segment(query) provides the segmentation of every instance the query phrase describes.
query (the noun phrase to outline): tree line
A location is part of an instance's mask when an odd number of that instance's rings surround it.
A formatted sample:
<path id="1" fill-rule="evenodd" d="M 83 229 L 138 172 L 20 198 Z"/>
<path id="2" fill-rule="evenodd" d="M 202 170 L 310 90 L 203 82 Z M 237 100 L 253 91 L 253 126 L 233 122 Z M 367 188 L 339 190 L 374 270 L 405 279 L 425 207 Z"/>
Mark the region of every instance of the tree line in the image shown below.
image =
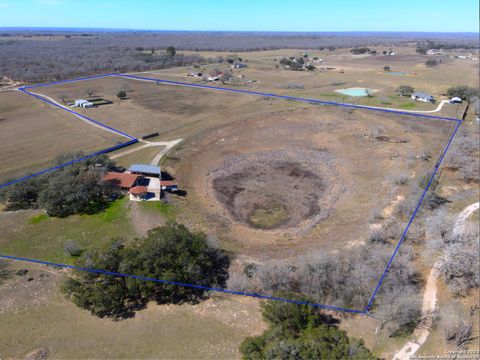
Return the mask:
<path id="1" fill-rule="evenodd" d="M 4 203 L 7 211 L 43 208 L 49 216 L 64 217 L 74 214 L 89 214 L 97 212 L 105 208 L 109 202 L 121 195 L 117 184 L 102 180 L 105 172 L 114 168 L 116 164 L 105 155 L 100 155 L 61 168 L 43 175 L 37 176 L 7 187 L 0 192 L 0 201 Z M 84 156 L 82 152 L 60 155 L 56 160 L 57 166 Z"/>

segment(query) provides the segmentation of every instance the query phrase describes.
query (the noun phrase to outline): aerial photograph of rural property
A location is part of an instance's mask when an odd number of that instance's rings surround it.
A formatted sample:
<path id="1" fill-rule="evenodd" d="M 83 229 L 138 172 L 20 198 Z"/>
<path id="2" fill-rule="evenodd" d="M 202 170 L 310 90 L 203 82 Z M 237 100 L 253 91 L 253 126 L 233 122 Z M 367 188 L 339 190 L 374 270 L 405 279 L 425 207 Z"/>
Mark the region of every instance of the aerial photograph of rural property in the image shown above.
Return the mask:
<path id="1" fill-rule="evenodd" d="M 0 0 L 0 360 L 87 359 L 216 359 L 355 360 L 480 359 L 480 67 L 479 0 L 409 0 L 388 2 L 377 0 L 307 0 L 297 3 L 262 0 L 237 2 L 181 0 Z"/>

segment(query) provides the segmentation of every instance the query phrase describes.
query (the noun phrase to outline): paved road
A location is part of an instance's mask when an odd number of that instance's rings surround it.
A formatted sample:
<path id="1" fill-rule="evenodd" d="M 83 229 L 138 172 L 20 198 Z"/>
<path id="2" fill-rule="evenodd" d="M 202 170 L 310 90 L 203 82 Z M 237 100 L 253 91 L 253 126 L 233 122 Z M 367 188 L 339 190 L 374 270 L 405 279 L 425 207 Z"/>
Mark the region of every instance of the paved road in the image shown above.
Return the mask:
<path id="1" fill-rule="evenodd" d="M 426 283 L 422 306 L 422 322 L 414 331 L 410 339 L 393 357 L 394 360 L 409 360 L 427 340 L 431 330 L 433 322 L 436 316 L 437 290 L 437 280 L 439 275 L 442 262 L 441 259 L 436 261 L 430 272 Z M 452 233 L 454 234 L 461 234 L 464 230 L 466 221 L 479 207 L 480 203 L 478 202 L 467 206 L 457 217 Z"/>

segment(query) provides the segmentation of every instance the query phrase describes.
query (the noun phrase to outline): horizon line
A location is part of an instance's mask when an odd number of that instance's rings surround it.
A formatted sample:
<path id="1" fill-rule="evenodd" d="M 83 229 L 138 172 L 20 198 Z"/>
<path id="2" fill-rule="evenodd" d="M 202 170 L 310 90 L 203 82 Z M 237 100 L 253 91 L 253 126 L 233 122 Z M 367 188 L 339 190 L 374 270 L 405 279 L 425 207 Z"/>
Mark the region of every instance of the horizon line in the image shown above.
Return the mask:
<path id="1" fill-rule="evenodd" d="M 189 29 L 150 29 L 128 28 L 91 27 L 72 27 L 50 26 L 8 26 L 6 27 L 0 27 L 0 30 L 28 30 L 26 29 L 35 30 L 68 31 L 82 30 L 87 31 L 131 31 L 154 32 L 205 32 L 228 33 L 234 32 L 239 33 L 286 33 L 309 34 L 316 33 L 320 34 L 325 33 L 333 33 L 337 34 L 348 33 L 359 33 L 382 34 L 396 34 L 400 33 L 407 34 L 475 34 L 480 36 L 479 31 L 434 31 L 412 30 L 379 30 L 375 31 L 367 30 L 211 30 Z"/>

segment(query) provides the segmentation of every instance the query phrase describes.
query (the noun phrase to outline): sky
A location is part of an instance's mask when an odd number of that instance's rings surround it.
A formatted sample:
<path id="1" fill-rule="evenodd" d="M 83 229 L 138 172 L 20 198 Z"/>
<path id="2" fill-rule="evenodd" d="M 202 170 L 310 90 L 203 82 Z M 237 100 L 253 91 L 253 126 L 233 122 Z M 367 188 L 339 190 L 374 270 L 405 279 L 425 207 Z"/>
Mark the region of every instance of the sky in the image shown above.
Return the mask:
<path id="1" fill-rule="evenodd" d="M 0 0 L 0 27 L 43 27 L 128 29 L 151 30 L 256 31 L 406 31 L 435 32 L 479 32 L 479 0 L 473 0 L 295 0 L 291 1 L 277 0 L 168 0 Z"/>

